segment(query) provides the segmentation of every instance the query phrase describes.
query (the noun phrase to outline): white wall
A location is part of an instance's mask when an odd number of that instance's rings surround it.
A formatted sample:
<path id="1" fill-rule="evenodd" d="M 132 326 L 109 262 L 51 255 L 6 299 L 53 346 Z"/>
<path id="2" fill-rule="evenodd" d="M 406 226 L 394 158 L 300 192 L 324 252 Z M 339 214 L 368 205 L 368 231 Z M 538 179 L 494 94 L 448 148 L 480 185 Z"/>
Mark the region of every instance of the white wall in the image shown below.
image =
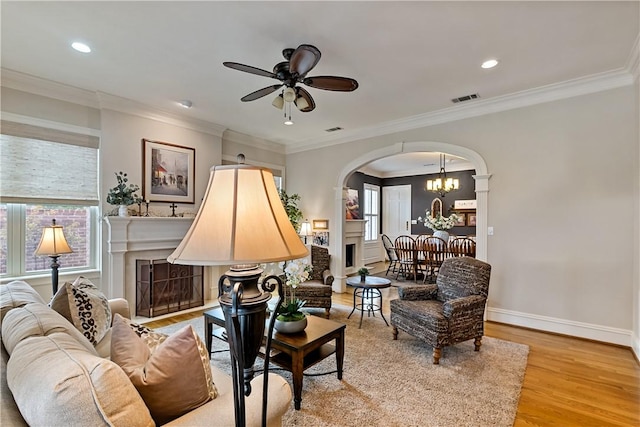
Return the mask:
<path id="1" fill-rule="evenodd" d="M 399 142 L 434 141 L 466 147 L 480 154 L 486 162 L 489 175 L 488 224 L 494 227 L 496 235 L 488 237 L 488 260 L 493 266 L 488 312 L 491 319 L 630 345 L 633 324 L 634 269 L 638 262 L 634 257 L 634 208 L 638 202 L 637 179 L 639 160 L 637 130 L 637 115 L 633 87 L 622 88 L 354 142 L 311 151 L 290 154 L 287 159 L 288 191 L 301 194 L 303 211 L 310 218 L 332 218 L 331 231 L 336 220 L 333 213 L 334 187 L 343 185 L 335 179 L 350 160 L 372 150 L 383 148 Z"/>
<path id="2" fill-rule="evenodd" d="M 100 159 L 102 207 L 105 213 L 115 208 L 106 203 L 106 195 L 109 189 L 116 185 L 115 172 L 122 171 L 128 173 L 130 183 L 134 183 L 142 187 L 142 138 L 195 148 L 195 204 L 177 204 L 176 213 L 180 214 L 186 211 L 196 213 L 199 207 L 208 183 L 209 171 L 212 166 L 221 164 L 222 152 L 222 137 L 169 123 L 139 116 L 106 109 L 101 111 L 102 133 L 100 149 Z M 107 276 L 109 260 L 107 236 L 107 226 L 103 222 L 102 257 L 102 284 L 110 283 Z M 158 215 L 167 216 L 171 214 L 170 203 L 152 203 L 149 209 Z M 112 297 L 120 297 L 123 295 L 108 295 Z"/>

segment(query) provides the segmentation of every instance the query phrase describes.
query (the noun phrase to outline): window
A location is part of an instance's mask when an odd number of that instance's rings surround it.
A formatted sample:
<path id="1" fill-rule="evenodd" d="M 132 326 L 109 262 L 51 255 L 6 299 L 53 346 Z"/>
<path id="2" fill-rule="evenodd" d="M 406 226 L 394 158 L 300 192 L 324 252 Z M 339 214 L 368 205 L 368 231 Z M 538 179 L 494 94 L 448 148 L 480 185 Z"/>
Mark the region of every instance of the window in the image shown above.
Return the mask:
<path id="1" fill-rule="evenodd" d="M 380 187 L 364 183 L 364 219 L 366 220 L 365 227 L 365 241 L 378 241 L 379 221 L 379 199 Z"/>
<path id="2" fill-rule="evenodd" d="M 52 219 L 56 219 L 57 225 L 61 225 L 68 243 L 74 253 L 62 255 L 59 260 L 61 271 L 68 270 L 76 270 L 97 269 L 96 253 L 96 241 L 97 207 L 87 206 L 2 203 L 0 208 L 0 276 L 17 277 L 49 272 L 51 261 L 49 257 L 35 255 L 35 251 L 40 241 L 43 227 L 51 225 Z"/>
<path id="3" fill-rule="evenodd" d="M 0 137 L 0 220 L 0 278 L 7 279 L 22 276 L 37 275 L 50 270 L 51 258 L 44 256 L 38 256 L 34 253 L 40 241 L 43 227 L 51 225 L 53 219 L 64 228 L 64 234 L 74 253 L 63 255 L 59 260 L 61 271 L 97 269 L 99 248 L 98 243 L 98 137 L 89 135 L 79 134 L 17 123 L 2 121 L 2 133 Z"/>

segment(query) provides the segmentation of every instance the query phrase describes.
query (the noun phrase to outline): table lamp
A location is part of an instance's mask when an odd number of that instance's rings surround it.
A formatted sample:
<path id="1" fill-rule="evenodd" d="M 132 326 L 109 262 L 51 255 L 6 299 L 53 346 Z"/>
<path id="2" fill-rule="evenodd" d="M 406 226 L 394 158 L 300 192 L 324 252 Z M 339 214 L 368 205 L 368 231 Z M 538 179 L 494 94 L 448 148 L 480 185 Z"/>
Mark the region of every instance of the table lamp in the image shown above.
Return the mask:
<path id="1" fill-rule="evenodd" d="M 53 295 L 57 294 L 58 286 L 58 270 L 59 266 L 58 259 L 60 255 L 74 252 L 69 246 L 64 235 L 62 226 L 56 224 L 56 220 L 53 218 L 51 226 L 44 227 L 40 242 L 35 252 L 36 255 L 44 255 L 48 256 L 53 260 L 50 266 L 52 271 L 52 279 Z"/>
<path id="2" fill-rule="evenodd" d="M 171 263 L 194 265 L 233 265 L 218 281 L 219 301 L 223 310 L 231 357 L 236 426 L 246 426 L 244 397 L 251 394 L 250 382 L 253 377 L 253 366 L 264 337 L 267 304 L 275 287 L 274 282 L 281 288 L 282 282 L 277 276 L 271 276 L 259 283 L 263 271 L 257 264 L 276 262 L 306 257 L 308 251 L 293 227 L 280 200 L 271 171 L 265 168 L 244 165 L 244 155 L 238 155 L 239 164 L 228 166 L 215 166 L 210 169 L 210 177 L 203 201 L 193 223 L 180 244 L 168 258 Z M 266 426 L 267 389 L 269 354 L 275 316 L 271 316 L 266 343 L 263 390 L 262 424 Z M 276 307 L 282 303 L 280 298 Z"/>
<path id="3" fill-rule="evenodd" d="M 300 232 L 300 236 L 304 236 L 304 243 L 307 244 L 307 238 L 308 236 L 312 236 L 312 231 L 311 224 L 305 218 L 305 220 L 301 225 Z"/>

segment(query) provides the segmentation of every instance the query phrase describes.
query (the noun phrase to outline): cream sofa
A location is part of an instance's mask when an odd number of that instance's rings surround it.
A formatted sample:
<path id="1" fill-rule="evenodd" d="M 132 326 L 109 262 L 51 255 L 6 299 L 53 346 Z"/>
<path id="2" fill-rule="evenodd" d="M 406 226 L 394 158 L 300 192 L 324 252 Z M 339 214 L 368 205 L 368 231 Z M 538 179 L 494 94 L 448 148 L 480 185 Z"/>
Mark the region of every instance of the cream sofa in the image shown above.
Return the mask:
<path id="1" fill-rule="evenodd" d="M 25 282 L 17 281 L 0 286 L 2 330 L 2 372 L 0 422 L 2 426 L 46 425 L 85 426 L 109 425 L 130 427 L 155 425 L 143 400 L 122 369 L 108 359 L 111 338 L 110 331 L 95 347 L 65 318 L 47 306 L 38 293 Z M 213 379 L 218 391 L 218 397 L 166 424 L 172 426 L 198 426 L 202 425 L 235 426 L 232 384 L 230 376 L 212 366 Z M 269 374 L 269 389 L 268 426 L 282 426 L 282 416 L 290 406 L 291 388 L 283 378 L 275 374 Z M 253 392 L 246 400 L 247 425 L 261 425 L 262 375 L 252 381 Z M 110 300 L 111 311 L 129 317 L 126 300 Z"/>

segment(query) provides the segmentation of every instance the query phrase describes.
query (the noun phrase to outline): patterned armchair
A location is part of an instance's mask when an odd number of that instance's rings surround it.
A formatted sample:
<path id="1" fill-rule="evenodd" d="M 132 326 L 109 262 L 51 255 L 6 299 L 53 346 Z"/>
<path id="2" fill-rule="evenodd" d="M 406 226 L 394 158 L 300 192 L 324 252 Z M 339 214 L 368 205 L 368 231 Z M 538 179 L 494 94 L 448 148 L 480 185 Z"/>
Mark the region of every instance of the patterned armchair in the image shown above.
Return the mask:
<path id="1" fill-rule="evenodd" d="M 475 351 L 479 351 L 484 330 L 484 312 L 488 293 L 491 269 L 490 264 L 468 257 L 447 258 L 441 265 L 435 284 L 398 287 L 399 299 L 390 301 L 391 319 L 394 341 L 398 336 L 399 329 L 426 342 L 434 347 L 433 354 L 433 363 L 438 364 L 444 347 L 456 344 L 471 339 L 475 339 Z"/>
<path id="2" fill-rule="evenodd" d="M 334 278 L 330 270 L 330 256 L 328 248 L 311 245 L 311 264 L 313 268 L 311 275 L 311 279 L 299 285 L 295 292 L 296 298 L 306 301 L 305 308 L 324 308 L 326 313 L 326 318 L 330 318 L 330 312 L 332 301 L 332 285 Z"/>

